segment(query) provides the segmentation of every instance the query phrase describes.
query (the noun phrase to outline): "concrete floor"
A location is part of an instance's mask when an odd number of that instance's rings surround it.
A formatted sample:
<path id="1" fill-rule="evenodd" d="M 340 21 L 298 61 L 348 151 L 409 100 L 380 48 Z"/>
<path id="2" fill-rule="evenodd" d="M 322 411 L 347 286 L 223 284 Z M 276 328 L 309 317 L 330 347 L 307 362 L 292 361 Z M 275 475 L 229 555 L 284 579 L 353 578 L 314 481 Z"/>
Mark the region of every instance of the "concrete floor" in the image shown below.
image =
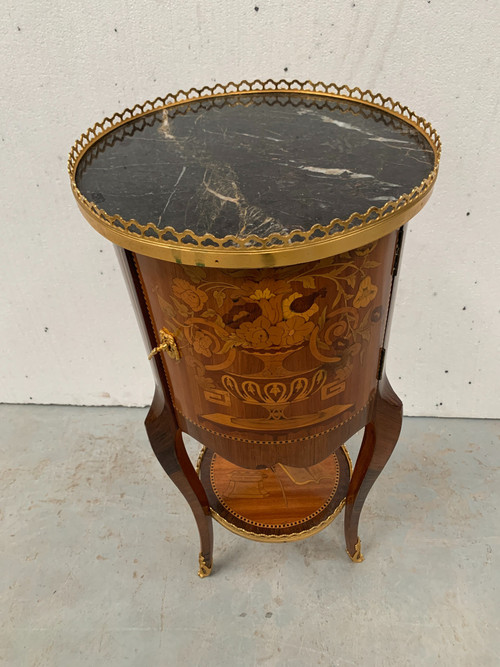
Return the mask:
<path id="1" fill-rule="evenodd" d="M 301 542 L 274 545 L 247 541 L 215 525 L 215 566 L 212 576 L 201 581 L 197 576 L 198 536 L 188 506 L 161 469 L 151 451 L 142 424 L 146 412 L 138 409 L 0 405 L 1 497 L 0 520 L 2 540 L 0 563 L 1 607 L 0 664 L 17 667 L 138 666 L 142 667 L 282 665 L 289 667 L 320 666 L 500 665 L 500 609 L 498 556 L 500 527 L 496 511 L 499 496 L 500 422 L 407 418 L 394 456 L 367 500 L 360 530 L 366 562 L 353 565 L 343 551 L 342 516 L 320 534 Z"/>

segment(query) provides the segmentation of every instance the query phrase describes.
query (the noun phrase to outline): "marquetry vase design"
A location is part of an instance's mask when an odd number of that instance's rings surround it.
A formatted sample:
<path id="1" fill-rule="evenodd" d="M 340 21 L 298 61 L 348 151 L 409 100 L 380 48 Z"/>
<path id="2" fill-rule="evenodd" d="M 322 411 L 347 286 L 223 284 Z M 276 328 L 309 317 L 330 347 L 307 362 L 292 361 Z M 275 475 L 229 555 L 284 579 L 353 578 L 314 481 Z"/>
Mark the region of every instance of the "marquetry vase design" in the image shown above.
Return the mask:
<path id="1" fill-rule="evenodd" d="M 297 437 L 306 428 L 310 436 L 326 433 L 338 423 L 351 417 L 368 402 L 376 379 L 376 366 L 385 323 L 389 298 L 391 261 L 386 260 L 394 251 L 395 233 L 373 243 L 331 258 L 282 268 L 245 270 L 182 266 L 136 255 L 136 261 L 155 330 L 166 329 L 173 333 L 180 355 L 179 361 L 163 353 L 163 362 L 170 385 L 174 407 L 192 435 L 200 437 L 200 431 L 238 439 L 255 439 L 263 442 Z M 372 384 L 359 382 L 359 377 L 372 378 Z M 355 374 L 361 368 L 365 368 L 364 374 Z"/>

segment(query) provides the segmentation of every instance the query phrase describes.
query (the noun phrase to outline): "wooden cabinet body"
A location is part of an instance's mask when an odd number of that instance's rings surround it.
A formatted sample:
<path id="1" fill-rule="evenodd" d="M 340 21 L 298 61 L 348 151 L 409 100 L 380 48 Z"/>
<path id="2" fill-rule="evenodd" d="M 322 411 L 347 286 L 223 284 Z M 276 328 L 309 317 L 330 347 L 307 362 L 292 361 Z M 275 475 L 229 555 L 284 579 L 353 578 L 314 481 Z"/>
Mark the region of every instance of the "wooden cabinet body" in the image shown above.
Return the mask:
<path id="1" fill-rule="evenodd" d="M 160 331 L 165 328 L 174 336 L 180 358 L 175 360 L 165 351 L 159 352 L 177 420 L 183 430 L 226 459 L 245 467 L 271 466 L 277 463 L 304 466 L 317 464 L 354 433 L 365 418 L 376 389 L 392 285 L 397 231 L 369 245 L 329 258 L 287 267 L 248 270 L 189 267 L 140 255 L 133 258 L 151 323 L 156 334 L 155 347 L 160 345 Z"/>

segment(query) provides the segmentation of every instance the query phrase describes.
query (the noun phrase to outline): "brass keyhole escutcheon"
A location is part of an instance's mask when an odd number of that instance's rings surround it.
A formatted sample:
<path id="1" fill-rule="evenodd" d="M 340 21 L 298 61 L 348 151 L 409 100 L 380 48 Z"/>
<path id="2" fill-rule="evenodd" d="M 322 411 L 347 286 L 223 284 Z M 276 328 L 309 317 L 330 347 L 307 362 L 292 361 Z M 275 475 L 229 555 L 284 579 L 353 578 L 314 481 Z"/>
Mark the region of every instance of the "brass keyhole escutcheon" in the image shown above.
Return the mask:
<path id="1" fill-rule="evenodd" d="M 164 351 L 174 360 L 180 360 L 180 353 L 176 342 L 173 334 L 163 327 L 159 332 L 160 345 L 156 347 L 152 350 L 148 356 L 149 361 L 159 352 Z"/>

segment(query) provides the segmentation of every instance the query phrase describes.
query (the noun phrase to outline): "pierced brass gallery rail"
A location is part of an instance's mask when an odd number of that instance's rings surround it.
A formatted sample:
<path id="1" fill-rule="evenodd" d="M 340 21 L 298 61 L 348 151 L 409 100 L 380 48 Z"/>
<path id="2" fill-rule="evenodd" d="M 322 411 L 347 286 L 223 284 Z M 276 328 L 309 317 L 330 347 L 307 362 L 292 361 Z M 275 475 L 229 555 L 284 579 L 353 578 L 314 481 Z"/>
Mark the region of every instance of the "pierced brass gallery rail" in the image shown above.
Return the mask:
<path id="1" fill-rule="evenodd" d="M 84 216 L 105 237 L 130 250 L 154 257 L 185 264 L 234 268 L 258 268 L 266 266 L 284 266 L 338 254 L 371 242 L 402 226 L 422 207 L 429 196 L 437 176 L 441 147 L 440 138 L 429 123 L 398 102 L 371 91 L 330 84 L 282 80 L 234 82 L 180 92 L 132 107 L 98 122 L 76 141 L 69 155 L 68 168 L 74 195 Z M 240 236 L 226 235 L 219 238 L 210 233 L 198 235 L 190 228 L 180 231 L 170 226 L 160 229 L 152 222 L 143 225 L 136 220 L 128 220 L 100 209 L 96 203 L 86 199 L 77 186 L 75 177 L 79 162 L 102 136 L 131 121 L 162 110 L 166 113 L 189 103 L 218 104 L 231 104 L 233 99 L 244 95 L 250 102 L 260 96 L 273 93 L 294 96 L 305 95 L 310 98 L 350 101 L 362 106 L 370 113 L 385 113 L 415 128 L 426 140 L 434 152 L 434 167 L 422 182 L 396 200 L 388 200 L 381 207 L 373 206 L 366 211 L 354 212 L 345 220 L 334 218 L 327 225 L 314 224 L 306 231 L 296 229 L 287 234 L 275 232 L 263 237 L 253 234 Z"/>

